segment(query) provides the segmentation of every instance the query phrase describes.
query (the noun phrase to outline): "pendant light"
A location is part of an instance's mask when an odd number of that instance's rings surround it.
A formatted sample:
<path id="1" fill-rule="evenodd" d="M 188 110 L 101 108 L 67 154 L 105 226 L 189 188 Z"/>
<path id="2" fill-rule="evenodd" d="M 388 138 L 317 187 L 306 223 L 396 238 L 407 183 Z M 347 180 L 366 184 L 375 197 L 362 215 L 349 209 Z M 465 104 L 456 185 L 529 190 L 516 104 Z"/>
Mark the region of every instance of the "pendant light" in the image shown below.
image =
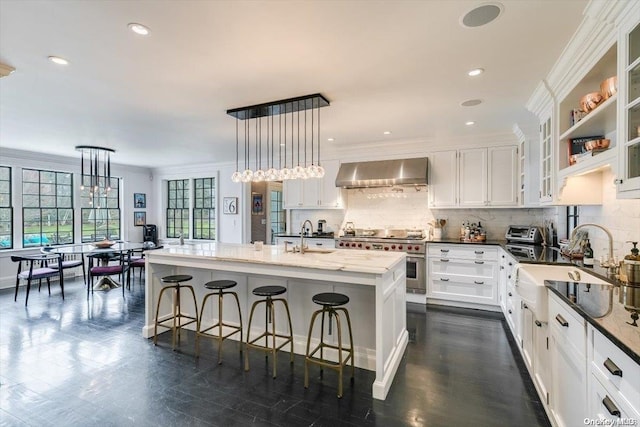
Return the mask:
<path id="1" fill-rule="evenodd" d="M 236 118 L 236 169 L 231 178 L 233 182 L 257 182 L 296 179 L 321 178 L 324 174 L 324 170 L 320 164 L 320 108 L 330 105 L 328 100 L 320 94 L 314 94 L 294 98 L 227 110 L 227 114 Z M 244 121 L 244 170 L 240 173 L 240 158 L 239 154 L 240 136 L 240 121 Z M 278 116 L 277 120 L 278 166 L 275 161 L 276 127 L 275 116 Z M 254 134 L 252 139 L 251 128 L 254 128 Z M 308 125 L 310 120 L 310 132 Z M 250 168 L 253 162 L 254 168 Z"/>
<path id="2" fill-rule="evenodd" d="M 116 151 L 109 148 L 96 146 L 80 145 L 74 148 L 81 153 L 81 189 L 88 187 L 90 196 L 97 194 L 101 191 L 105 193 L 111 191 L 110 182 L 111 184 L 111 172 L 110 155 Z"/>

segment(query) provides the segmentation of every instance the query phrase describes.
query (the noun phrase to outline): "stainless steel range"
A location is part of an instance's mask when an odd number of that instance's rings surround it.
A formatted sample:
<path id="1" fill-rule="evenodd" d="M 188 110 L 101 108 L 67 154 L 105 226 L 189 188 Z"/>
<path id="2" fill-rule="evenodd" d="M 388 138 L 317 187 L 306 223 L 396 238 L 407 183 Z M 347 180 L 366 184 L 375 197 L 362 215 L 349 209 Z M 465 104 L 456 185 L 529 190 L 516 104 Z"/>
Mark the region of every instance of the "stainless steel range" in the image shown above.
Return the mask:
<path id="1" fill-rule="evenodd" d="M 344 249 L 375 250 L 385 251 L 404 252 L 407 254 L 406 263 L 406 284 L 407 292 L 425 294 L 426 292 L 426 242 L 424 233 L 420 230 L 392 229 L 354 229 L 352 235 L 347 235 L 339 237 L 335 246 Z"/>

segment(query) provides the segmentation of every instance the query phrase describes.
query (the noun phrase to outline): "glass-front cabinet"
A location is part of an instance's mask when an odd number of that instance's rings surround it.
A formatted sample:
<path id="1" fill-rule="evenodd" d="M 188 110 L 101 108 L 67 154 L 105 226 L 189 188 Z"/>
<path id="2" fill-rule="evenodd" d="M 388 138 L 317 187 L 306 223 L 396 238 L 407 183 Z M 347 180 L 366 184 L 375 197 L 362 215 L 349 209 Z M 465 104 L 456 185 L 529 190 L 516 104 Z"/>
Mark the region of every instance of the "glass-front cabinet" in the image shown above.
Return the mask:
<path id="1" fill-rule="evenodd" d="M 548 203 L 553 201 L 554 195 L 554 179 L 553 175 L 554 167 L 554 158 L 553 154 L 554 150 L 553 142 L 552 119 L 551 120 L 552 115 L 551 112 L 542 120 L 540 126 L 540 141 L 541 145 L 540 154 L 540 164 L 541 168 L 540 173 L 540 203 Z"/>
<path id="2" fill-rule="evenodd" d="M 622 103 L 621 120 L 621 134 L 622 142 L 619 153 L 619 173 L 617 182 L 618 198 L 640 198 L 640 192 L 640 25 L 637 17 L 622 31 L 621 42 L 622 55 L 621 67 L 624 71 L 624 77 L 620 83 L 624 98 Z"/>

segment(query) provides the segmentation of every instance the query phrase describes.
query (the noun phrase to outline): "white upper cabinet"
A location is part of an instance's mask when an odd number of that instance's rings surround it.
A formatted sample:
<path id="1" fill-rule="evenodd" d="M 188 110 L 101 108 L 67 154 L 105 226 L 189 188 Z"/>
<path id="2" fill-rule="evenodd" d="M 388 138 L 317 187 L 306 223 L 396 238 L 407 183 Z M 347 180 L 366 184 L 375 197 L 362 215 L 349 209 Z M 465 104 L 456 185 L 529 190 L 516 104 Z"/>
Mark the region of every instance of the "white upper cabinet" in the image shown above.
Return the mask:
<path id="1" fill-rule="evenodd" d="M 465 149 L 459 151 L 459 205 L 462 207 L 473 207 L 484 206 L 488 204 L 488 175 L 487 148 L 480 148 L 478 149 Z"/>
<path id="2" fill-rule="evenodd" d="M 335 186 L 335 181 L 340 164 L 339 160 L 329 160 L 322 163 L 322 165 L 325 169 L 325 177 L 318 179 L 319 178 L 287 180 L 283 182 L 284 203 L 285 209 L 305 209 L 334 208 L 344 208 L 344 190 Z"/>
<path id="3" fill-rule="evenodd" d="M 509 146 L 507 147 L 491 147 L 487 149 L 488 165 L 488 180 L 487 184 L 488 192 L 488 205 L 493 206 L 518 206 L 519 180 L 519 174 L 518 169 L 519 159 L 517 146 Z"/>
<path id="4" fill-rule="evenodd" d="M 433 208 L 448 208 L 457 206 L 457 150 L 450 150 L 448 151 L 434 152 L 429 154 L 429 206 Z"/>

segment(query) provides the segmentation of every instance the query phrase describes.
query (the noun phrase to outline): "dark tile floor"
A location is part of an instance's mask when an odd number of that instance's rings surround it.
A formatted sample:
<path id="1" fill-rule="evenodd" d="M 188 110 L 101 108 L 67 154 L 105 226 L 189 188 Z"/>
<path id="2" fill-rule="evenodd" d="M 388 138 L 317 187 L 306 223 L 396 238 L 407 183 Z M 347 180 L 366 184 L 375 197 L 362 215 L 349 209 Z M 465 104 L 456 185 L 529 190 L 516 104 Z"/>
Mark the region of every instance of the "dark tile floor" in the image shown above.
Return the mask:
<path id="1" fill-rule="evenodd" d="M 305 426 L 547 426 L 548 421 L 504 322 L 499 315 L 477 311 L 409 305 L 408 324 L 411 340 L 387 399 L 382 401 L 372 399 L 370 390 L 375 376 L 369 371 L 356 370 L 355 384 L 351 386 L 345 373 L 345 395 L 340 400 L 335 397 L 337 384 L 334 371 L 326 371 L 323 379 L 313 374 L 309 390 L 303 388 L 303 359 L 298 355 L 292 368 L 286 356 L 278 358 L 278 379 L 272 379 L 264 356 L 257 352 L 251 352 L 251 372 L 244 372 L 236 343 L 228 342 L 223 349 L 224 365 L 217 366 L 215 344 L 210 340 L 203 340 L 201 359 L 194 358 L 193 333 L 184 333 L 180 351 L 171 351 L 169 334 L 162 334 L 157 347 L 141 336 L 144 308 L 144 292 L 137 280 L 124 299 L 119 291 L 97 292 L 88 302 L 81 281 L 67 282 L 65 288 L 66 300 L 62 302 L 57 285 L 52 287 L 52 294 L 33 292 L 25 309 L 23 289 L 14 304 L 12 290 L 0 290 L 0 426 L 13 426 Z"/>

